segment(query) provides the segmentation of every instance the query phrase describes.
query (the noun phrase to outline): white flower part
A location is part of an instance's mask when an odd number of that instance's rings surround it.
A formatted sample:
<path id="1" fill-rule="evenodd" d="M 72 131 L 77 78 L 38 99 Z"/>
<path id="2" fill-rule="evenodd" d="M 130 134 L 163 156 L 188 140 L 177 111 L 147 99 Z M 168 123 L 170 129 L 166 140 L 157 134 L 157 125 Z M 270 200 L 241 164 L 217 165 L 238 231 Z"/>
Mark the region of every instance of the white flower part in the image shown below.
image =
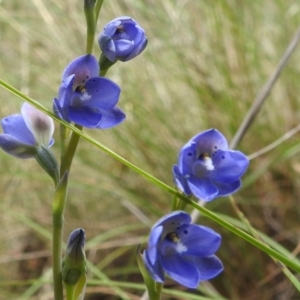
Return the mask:
<path id="1" fill-rule="evenodd" d="M 176 244 L 176 248 L 175 246 L 176 251 L 180 254 L 187 251 L 187 247 L 183 244 L 180 242 L 180 239 Z"/>
<path id="2" fill-rule="evenodd" d="M 203 159 L 204 166 L 205 166 L 207 170 L 211 171 L 214 170 L 214 166 L 212 160 L 209 156 L 205 156 Z"/>
<path id="3" fill-rule="evenodd" d="M 54 123 L 52 119 L 48 116 L 34 107 L 29 104 L 25 102 L 22 106 L 21 109 L 21 113 L 25 123 L 29 130 L 31 131 L 35 138 L 37 145 L 43 145 L 48 146 L 53 135 L 54 131 Z"/>
<path id="4" fill-rule="evenodd" d="M 80 97 L 83 102 L 90 100 L 92 96 L 90 95 L 86 92 L 84 92 L 81 97 Z"/>

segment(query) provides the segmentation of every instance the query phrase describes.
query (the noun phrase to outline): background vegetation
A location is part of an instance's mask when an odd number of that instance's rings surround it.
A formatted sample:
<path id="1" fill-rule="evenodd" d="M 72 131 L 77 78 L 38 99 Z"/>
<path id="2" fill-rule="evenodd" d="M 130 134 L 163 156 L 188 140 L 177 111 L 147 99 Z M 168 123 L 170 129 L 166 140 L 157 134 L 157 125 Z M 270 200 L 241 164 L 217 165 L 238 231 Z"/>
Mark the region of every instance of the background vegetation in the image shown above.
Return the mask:
<path id="1" fill-rule="evenodd" d="M 229 0 L 221 1 L 163 0 L 128 0 L 124 1 L 104 1 L 98 24 L 99 33 L 108 21 L 122 15 L 132 16 L 145 28 L 149 42 L 144 54 L 129 62 L 116 64 L 106 75 L 123 87 L 119 106 L 127 113 L 127 121 L 116 128 L 104 131 L 90 129 L 86 132 L 117 153 L 166 183 L 172 185 L 171 169 L 183 144 L 199 132 L 213 127 L 218 129 L 231 141 L 252 102 L 272 73 L 300 25 L 300 3 L 292 0 Z M 142 285 L 132 286 L 128 283 L 143 283 L 135 259 L 136 244 L 142 243 L 145 247 L 149 229 L 158 218 L 170 210 L 171 196 L 82 139 L 73 163 L 65 219 L 65 239 L 74 228 L 83 227 L 87 235 L 87 257 L 96 268 L 90 268 L 86 299 L 133 299 L 139 299 L 144 290 Z M 81 1 L 61 0 L 1 0 L 0 5 L 0 77 L 50 109 L 58 88 L 64 67 L 73 59 L 85 52 L 85 22 Z M 52 181 L 41 170 L 34 160 L 17 160 L 0 151 L 0 210 L 0 299 L 52 299 L 50 246 Z M 244 178 L 244 188 L 234 197 L 252 225 L 296 254 L 299 250 L 300 184 L 299 133 L 273 150 L 252 160 L 250 168 Z M 206 295 L 210 299 L 255 300 L 260 299 L 297 300 L 300 296 L 269 257 L 208 219 L 200 216 L 199 222 L 221 233 L 224 239 L 218 254 L 226 268 L 221 275 L 193 292 L 195 299 L 203 299 L 198 295 Z M 266 146 L 299 124 L 300 116 L 299 94 L 300 52 L 296 49 L 255 121 L 237 148 L 249 155 Z M 21 100 L 0 88 L 0 117 L 20 112 Z M 207 205 L 209 209 L 228 217 L 237 218 L 227 198 L 221 198 Z M 165 283 L 170 292 L 185 290 L 170 280 Z M 164 299 L 188 299 L 187 295 L 171 296 L 166 294 Z M 59 155 L 59 142 L 52 147 L 55 154 Z M 101 52 L 95 42 L 94 54 L 98 56 Z"/>

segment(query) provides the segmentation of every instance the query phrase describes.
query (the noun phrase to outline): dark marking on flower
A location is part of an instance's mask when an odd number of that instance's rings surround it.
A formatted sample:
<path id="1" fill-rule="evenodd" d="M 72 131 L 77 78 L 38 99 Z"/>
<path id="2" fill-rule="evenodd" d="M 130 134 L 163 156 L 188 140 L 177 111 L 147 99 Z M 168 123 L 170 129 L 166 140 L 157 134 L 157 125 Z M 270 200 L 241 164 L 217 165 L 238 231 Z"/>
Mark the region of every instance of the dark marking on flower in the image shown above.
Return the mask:
<path id="1" fill-rule="evenodd" d="M 184 234 L 188 234 L 188 230 L 184 230 Z"/>
<path id="2" fill-rule="evenodd" d="M 86 88 L 82 85 L 80 85 L 76 87 L 75 91 L 80 92 L 82 94 L 84 94 L 86 92 Z"/>
<path id="3" fill-rule="evenodd" d="M 125 32 L 123 26 L 122 25 L 118 25 L 115 32 L 117 34 L 121 34 L 121 33 Z"/>
<path id="4" fill-rule="evenodd" d="M 203 160 L 207 157 L 209 157 L 208 153 L 201 153 L 198 158 L 199 159 Z"/>
<path id="5" fill-rule="evenodd" d="M 214 149 L 218 149 L 218 147 L 216 146 L 214 146 Z"/>
<path id="6" fill-rule="evenodd" d="M 223 159 L 225 159 L 225 156 L 223 155 L 220 157 Z"/>
<path id="7" fill-rule="evenodd" d="M 171 232 L 166 235 L 166 239 L 172 242 L 178 242 L 179 240 L 178 236 L 175 232 Z"/>
<path id="8" fill-rule="evenodd" d="M 191 156 L 192 156 L 192 153 L 190 152 L 186 155 Z"/>

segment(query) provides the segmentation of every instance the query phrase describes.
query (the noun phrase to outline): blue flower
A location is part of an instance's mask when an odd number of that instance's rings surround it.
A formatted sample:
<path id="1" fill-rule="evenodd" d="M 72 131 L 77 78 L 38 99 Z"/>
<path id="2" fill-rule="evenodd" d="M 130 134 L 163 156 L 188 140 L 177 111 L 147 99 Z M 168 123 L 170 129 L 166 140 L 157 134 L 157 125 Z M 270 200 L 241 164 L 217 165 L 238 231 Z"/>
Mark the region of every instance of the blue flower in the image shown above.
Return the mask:
<path id="1" fill-rule="evenodd" d="M 164 279 L 165 273 L 169 275 L 172 279 L 185 286 L 191 288 L 195 288 L 199 285 L 201 281 L 210 279 L 216 276 L 223 270 L 223 266 L 221 262 L 214 254 L 220 246 L 221 236 L 209 228 L 191 223 L 191 219 L 190 215 L 182 211 L 175 211 L 164 216 L 152 227 L 148 243 L 148 250 L 144 251 L 143 256 L 145 265 L 151 276 L 156 282 L 163 283 Z"/>
<path id="2" fill-rule="evenodd" d="M 52 147 L 54 141 L 52 137 L 54 130 L 54 124 L 52 119 L 34 107 L 27 103 L 23 103 L 21 110 L 21 114 L 17 114 L 11 115 L 2 119 L 1 123 L 4 133 L 0 135 L 0 147 L 9 154 L 22 159 L 27 158 L 35 157 L 37 149 L 40 146 Z"/>
<path id="3" fill-rule="evenodd" d="M 241 182 L 240 178 L 244 173 L 248 167 L 249 161 L 245 155 L 239 151 L 228 150 L 228 144 L 225 138 L 220 132 L 215 129 L 210 129 L 195 136 L 182 148 L 179 155 L 178 164 L 173 166 L 173 175 L 175 183 L 179 189 L 187 195 L 192 195 L 205 201 L 210 201 L 217 197 L 226 196 L 235 192 L 241 187 Z"/>
<path id="4" fill-rule="evenodd" d="M 53 110 L 56 115 L 68 122 L 73 122 L 84 127 L 91 128 L 101 128 L 99 129 L 109 128 L 117 125 L 125 119 L 125 115 L 121 109 L 116 106 L 119 99 L 120 91 L 119 86 L 107 78 L 99 77 L 99 66 L 95 57 L 89 54 L 78 57 L 72 61 L 65 69 L 62 76 L 62 83 L 59 90 L 58 98 L 54 98 L 53 105 Z"/>
<path id="5" fill-rule="evenodd" d="M 104 54 L 111 62 L 115 62 L 117 60 L 124 61 L 122 62 L 128 61 L 140 54 L 145 48 L 147 44 L 147 37 L 145 36 L 145 32 L 135 20 L 127 16 L 123 16 L 115 19 L 110 22 L 104 27 L 103 32 L 99 34 L 98 41 L 99 45 L 101 49 Z"/>

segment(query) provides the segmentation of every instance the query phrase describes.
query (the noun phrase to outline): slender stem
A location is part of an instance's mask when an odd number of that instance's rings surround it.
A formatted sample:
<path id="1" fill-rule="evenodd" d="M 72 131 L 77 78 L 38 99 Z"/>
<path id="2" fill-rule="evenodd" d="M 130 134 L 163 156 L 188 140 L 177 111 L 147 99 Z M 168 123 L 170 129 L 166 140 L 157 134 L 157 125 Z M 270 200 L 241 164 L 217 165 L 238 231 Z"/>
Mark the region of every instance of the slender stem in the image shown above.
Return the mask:
<path id="1" fill-rule="evenodd" d="M 81 136 L 74 132 L 72 132 L 71 137 L 69 143 L 65 152 L 62 156 L 61 159 L 61 166 L 60 171 L 61 177 L 67 170 L 70 171 L 70 170 L 73 158 L 75 154 L 79 141 L 80 137 Z M 82 131 L 82 126 L 75 124 L 75 126 L 78 130 Z"/>
<path id="2" fill-rule="evenodd" d="M 53 274 L 54 290 L 54 294 L 55 300 L 63 300 L 63 292 L 62 275 L 61 271 L 62 259 L 62 237 L 63 223 L 61 214 L 53 213 L 53 243 L 52 247 L 53 265 Z"/>
<path id="3" fill-rule="evenodd" d="M 87 27 L 87 37 L 86 52 L 87 54 L 91 54 L 92 53 L 94 41 L 96 30 L 95 11 L 94 13 L 95 1 L 93 0 L 84 0 L 84 11 L 86 19 Z"/>
<path id="4" fill-rule="evenodd" d="M 254 120 L 261 108 L 279 76 L 281 72 L 286 65 L 291 55 L 294 51 L 300 40 L 300 29 L 299 27 L 293 39 L 282 57 L 273 73 L 263 88 L 257 96 L 244 119 L 238 130 L 232 140 L 230 144 L 230 149 L 234 149 L 241 140 L 248 129 Z"/>
<path id="5" fill-rule="evenodd" d="M 97 0 L 96 4 L 95 5 L 95 10 L 94 8 L 95 12 L 95 17 L 96 23 L 97 23 L 99 15 L 103 2 L 103 0 Z"/>
<path id="6" fill-rule="evenodd" d="M 55 191 L 53 199 L 52 208 L 52 220 L 53 224 L 52 239 L 52 245 L 53 267 L 53 274 L 54 290 L 55 300 L 63 300 L 63 295 L 62 272 L 62 244 L 63 222 L 63 215 L 66 199 L 67 193 L 68 175 L 67 171 L 62 177 Z"/>

